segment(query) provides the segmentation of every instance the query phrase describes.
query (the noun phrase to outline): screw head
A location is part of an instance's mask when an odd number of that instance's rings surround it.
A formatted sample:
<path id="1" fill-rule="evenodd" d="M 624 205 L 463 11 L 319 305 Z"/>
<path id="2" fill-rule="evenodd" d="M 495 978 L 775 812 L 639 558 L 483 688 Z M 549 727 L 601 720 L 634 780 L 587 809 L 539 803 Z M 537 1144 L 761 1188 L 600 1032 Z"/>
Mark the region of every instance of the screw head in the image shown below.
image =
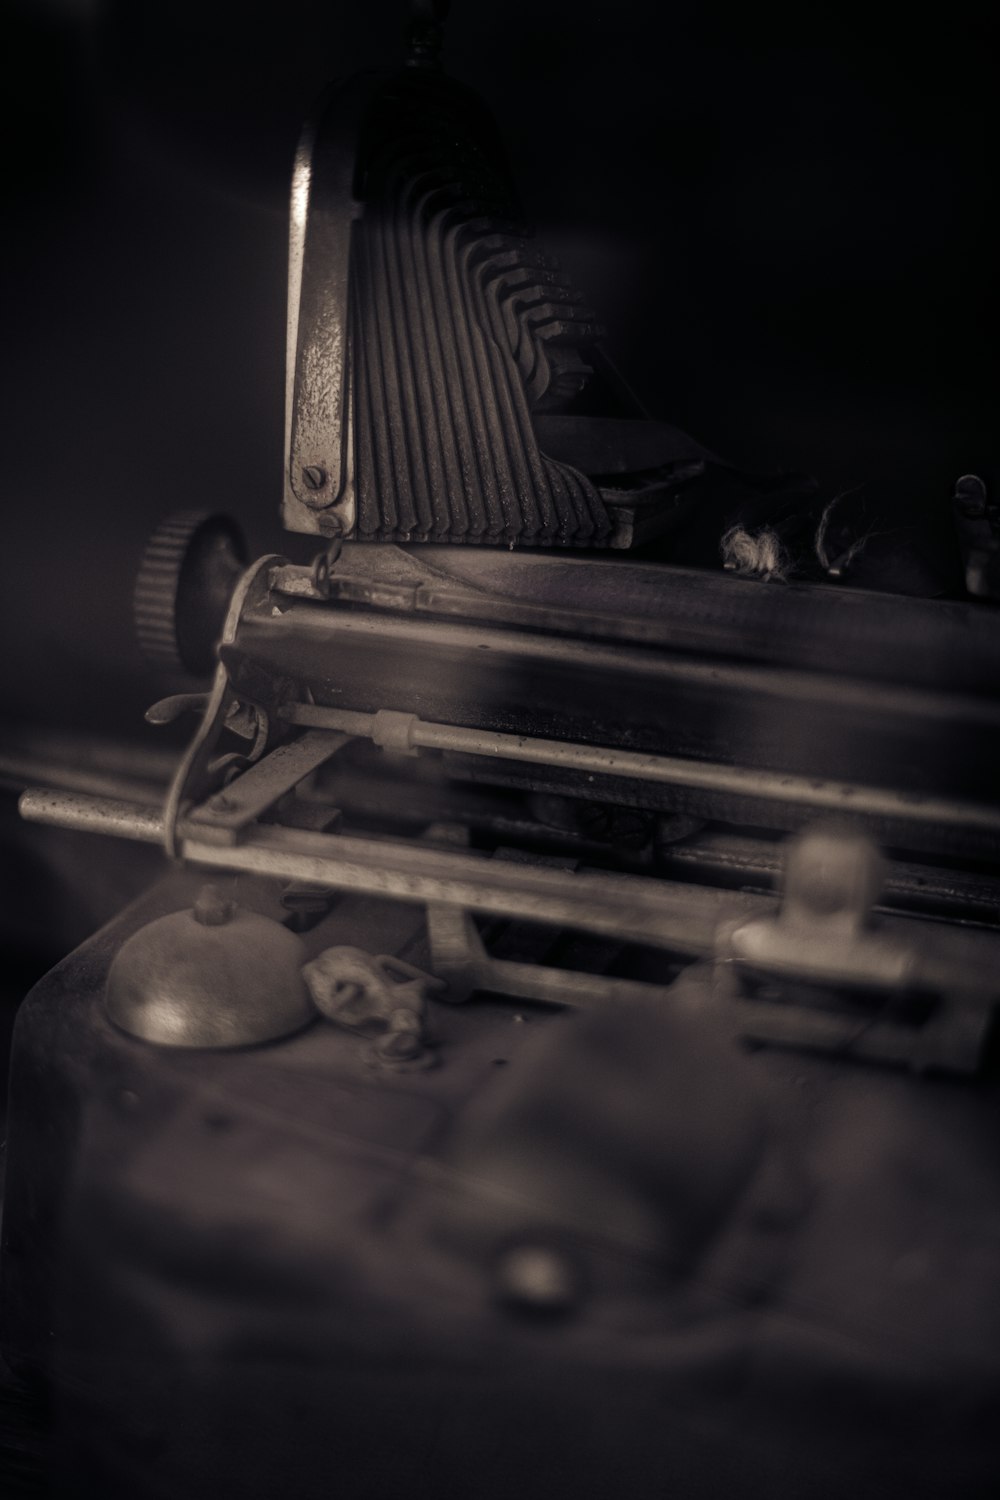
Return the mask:
<path id="1" fill-rule="evenodd" d="M 309 465 L 302 468 L 302 476 L 305 484 L 311 491 L 319 491 L 327 484 L 327 475 L 325 469 L 318 465 Z"/>

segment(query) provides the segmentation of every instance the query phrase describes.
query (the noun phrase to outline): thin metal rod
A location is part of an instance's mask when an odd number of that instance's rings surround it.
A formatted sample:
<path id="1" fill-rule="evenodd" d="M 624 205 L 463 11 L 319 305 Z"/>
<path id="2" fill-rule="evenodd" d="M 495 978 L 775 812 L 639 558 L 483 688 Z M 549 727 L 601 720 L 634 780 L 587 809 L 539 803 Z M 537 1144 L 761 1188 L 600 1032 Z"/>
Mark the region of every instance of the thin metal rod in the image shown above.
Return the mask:
<path id="1" fill-rule="evenodd" d="M 91 796 L 76 792 L 45 789 L 32 789 L 23 793 L 18 804 L 20 814 L 26 821 L 86 832 L 126 838 L 154 845 L 163 841 L 163 816 L 160 808 L 112 798 Z"/>
<path id="2" fill-rule="evenodd" d="M 666 985 L 574 970 L 561 970 L 543 965 L 487 958 L 483 963 L 472 962 L 459 976 L 473 989 L 500 994 L 510 999 L 520 999 L 578 1009 L 602 1007 L 609 1002 L 633 1003 L 647 1000 L 661 993 Z"/>
<path id="3" fill-rule="evenodd" d="M 413 716 L 408 727 L 409 746 L 554 767 L 788 803 L 832 813 L 857 814 L 1000 833 L 1000 808 L 862 785 L 595 746 L 425 722 Z M 380 715 L 338 710 L 315 705 L 293 704 L 283 709 L 283 717 L 293 723 L 378 739 Z"/>
<path id="4" fill-rule="evenodd" d="M 471 911 L 534 921 L 649 944 L 675 952 L 696 955 L 713 953 L 717 926 L 722 919 L 748 918 L 775 910 L 775 898 L 597 872 L 572 873 L 543 866 L 514 865 L 473 853 L 261 825 L 241 844 L 221 846 L 200 842 L 181 825 L 179 851 L 186 864 L 287 880 L 304 880 L 333 889 L 411 902 L 453 905 Z M 163 819 L 149 810 L 116 801 L 55 792 L 27 792 L 20 798 L 20 814 L 29 821 L 156 842 L 162 838 Z"/>
<path id="5" fill-rule="evenodd" d="M 466 852 L 264 826 L 242 844 L 226 847 L 182 839 L 181 852 L 186 862 L 208 868 L 226 869 L 288 880 L 304 880 L 331 888 L 423 904 L 436 903 L 458 906 L 465 910 L 536 921 L 698 955 L 714 952 L 717 925 L 724 917 L 742 918 L 774 911 L 776 899 L 605 873 L 573 873 L 547 867 L 508 864 Z"/>

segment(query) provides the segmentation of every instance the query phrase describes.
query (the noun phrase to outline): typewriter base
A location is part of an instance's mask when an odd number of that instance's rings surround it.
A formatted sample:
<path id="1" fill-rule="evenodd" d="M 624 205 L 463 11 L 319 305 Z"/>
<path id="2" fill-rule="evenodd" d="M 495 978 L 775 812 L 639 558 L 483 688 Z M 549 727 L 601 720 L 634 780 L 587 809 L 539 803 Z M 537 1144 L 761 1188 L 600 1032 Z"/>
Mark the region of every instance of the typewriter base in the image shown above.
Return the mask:
<path id="1" fill-rule="evenodd" d="M 995 1084 L 918 1080 L 871 1067 L 762 1050 L 752 1060 L 775 1127 L 767 1161 L 690 1276 L 661 1284 L 610 1277 L 560 1321 L 532 1321 L 498 1304 L 482 1268 L 429 1235 L 442 1185 L 421 1163 L 434 1158 L 476 1097 L 513 1071 L 539 1028 L 574 1025 L 572 1015 L 483 1000 L 433 1010 L 441 1062 L 426 1073 L 372 1073 L 354 1037 L 322 1021 L 283 1042 L 237 1052 L 184 1052 L 153 1048 L 114 1030 L 102 1012 L 106 969 L 122 940 L 147 920 L 191 903 L 198 879 L 174 873 L 52 972 L 21 1008 L 14 1043 L 2 1292 L 4 1353 L 17 1371 L 41 1374 L 54 1391 L 54 1494 L 228 1499 L 351 1497 L 662 1497 L 991 1496 L 1000 1468 L 1000 1175 Z M 305 939 L 312 952 L 343 942 L 420 961 L 421 910 L 346 896 Z M 245 881 L 240 902 L 273 913 L 274 890 Z"/>

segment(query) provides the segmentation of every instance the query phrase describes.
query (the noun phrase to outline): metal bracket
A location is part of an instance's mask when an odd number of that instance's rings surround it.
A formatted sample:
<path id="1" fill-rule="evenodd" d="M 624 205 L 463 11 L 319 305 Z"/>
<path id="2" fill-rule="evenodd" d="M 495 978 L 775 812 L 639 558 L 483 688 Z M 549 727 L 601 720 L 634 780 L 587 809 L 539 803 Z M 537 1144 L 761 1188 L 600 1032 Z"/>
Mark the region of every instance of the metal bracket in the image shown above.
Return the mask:
<path id="1" fill-rule="evenodd" d="M 779 913 L 723 926 L 718 937 L 718 953 L 722 963 L 717 990 L 739 1004 L 742 1032 L 758 1040 L 838 1052 L 925 1069 L 972 1073 L 978 1066 L 999 987 L 992 971 L 977 960 L 974 937 L 962 947 L 962 935 L 917 926 L 895 934 L 878 925 L 873 912 L 881 892 L 885 867 L 878 850 L 865 835 L 848 826 L 819 824 L 792 839 L 786 851 L 783 901 Z"/>
<path id="2" fill-rule="evenodd" d="M 428 932 L 434 971 L 448 986 L 440 998 L 454 1004 L 466 1002 L 475 992 L 487 992 L 511 998 L 578 1008 L 593 1008 L 616 1002 L 635 1002 L 666 992 L 666 986 L 494 958 L 488 954 L 470 913 L 458 907 L 433 905 L 427 909 Z"/>
<path id="3" fill-rule="evenodd" d="M 328 531 L 327 513 L 336 506 L 336 529 L 346 535 L 354 529 L 355 505 L 350 409 L 349 338 L 349 297 L 352 227 L 362 208 L 353 193 L 357 142 L 373 82 L 365 77 L 334 87 L 323 97 L 317 114 L 304 131 L 296 156 L 292 185 L 286 383 L 285 481 L 282 518 L 286 529 L 302 532 Z"/>
<path id="4" fill-rule="evenodd" d="M 303 974 L 317 1009 L 332 1023 L 373 1039 L 363 1055 L 371 1065 L 406 1071 L 432 1066 L 434 1057 L 426 1032 L 426 1000 L 428 993 L 442 989 L 444 982 L 392 955 L 374 956 L 364 950 L 347 945 L 329 948 L 304 967 Z"/>
<path id="5" fill-rule="evenodd" d="M 185 830 L 202 840 L 233 845 L 264 813 L 349 742 L 349 736 L 315 729 L 276 747 L 243 773 L 237 780 L 191 811 L 185 819 Z"/>
<path id="6" fill-rule="evenodd" d="M 840 1054 L 927 1070 L 972 1073 L 979 1065 L 1000 986 L 974 935 L 931 930 L 926 947 L 917 939 L 918 926 L 882 930 L 869 924 L 882 878 L 882 860 L 871 840 L 849 828 L 821 825 L 792 840 L 786 858 L 785 895 L 781 912 L 721 922 L 716 936 L 716 963 L 703 969 L 708 994 L 731 1013 L 734 1033 L 750 1040 Z M 667 996 L 669 987 L 497 959 L 489 955 L 470 913 L 458 907 L 428 906 L 428 930 L 434 970 L 449 985 L 444 999 L 461 1004 L 477 992 L 579 1008 Z M 768 982 L 756 989 L 744 982 L 756 976 Z"/>
<path id="7" fill-rule="evenodd" d="M 220 655 L 212 687 L 197 731 L 181 760 L 167 794 L 164 809 L 164 847 L 169 857 L 176 858 L 178 853 L 177 826 L 184 806 L 219 780 L 226 769 L 236 764 L 249 764 L 252 755 L 262 753 L 264 740 L 260 734 L 248 755 L 213 760 L 213 751 L 224 728 L 240 707 L 240 701 L 231 684 L 228 668 Z M 243 611 L 268 593 L 272 569 L 285 560 L 276 555 L 267 555 L 261 558 L 244 573 L 232 594 L 223 628 L 219 649 L 233 644 Z"/>

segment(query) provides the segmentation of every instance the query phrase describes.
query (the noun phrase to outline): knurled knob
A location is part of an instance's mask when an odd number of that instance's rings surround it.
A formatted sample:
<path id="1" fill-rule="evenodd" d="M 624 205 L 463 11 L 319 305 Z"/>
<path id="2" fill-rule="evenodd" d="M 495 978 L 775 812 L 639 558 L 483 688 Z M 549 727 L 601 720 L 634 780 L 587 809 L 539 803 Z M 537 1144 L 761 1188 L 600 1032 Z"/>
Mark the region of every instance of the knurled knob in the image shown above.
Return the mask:
<path id="1" fill-rule="evenodd" d="M 239 528 L 225 515 L 196 511 L 183 511 L 170 514 L 154 531 L 141 562 L 134 593 L 134 616 L 137 644 L 148 661 L 163 669 L 203 676 L 211 672 L 216 647 L 233 587 L 245 565 L 245 545 Z"/>

